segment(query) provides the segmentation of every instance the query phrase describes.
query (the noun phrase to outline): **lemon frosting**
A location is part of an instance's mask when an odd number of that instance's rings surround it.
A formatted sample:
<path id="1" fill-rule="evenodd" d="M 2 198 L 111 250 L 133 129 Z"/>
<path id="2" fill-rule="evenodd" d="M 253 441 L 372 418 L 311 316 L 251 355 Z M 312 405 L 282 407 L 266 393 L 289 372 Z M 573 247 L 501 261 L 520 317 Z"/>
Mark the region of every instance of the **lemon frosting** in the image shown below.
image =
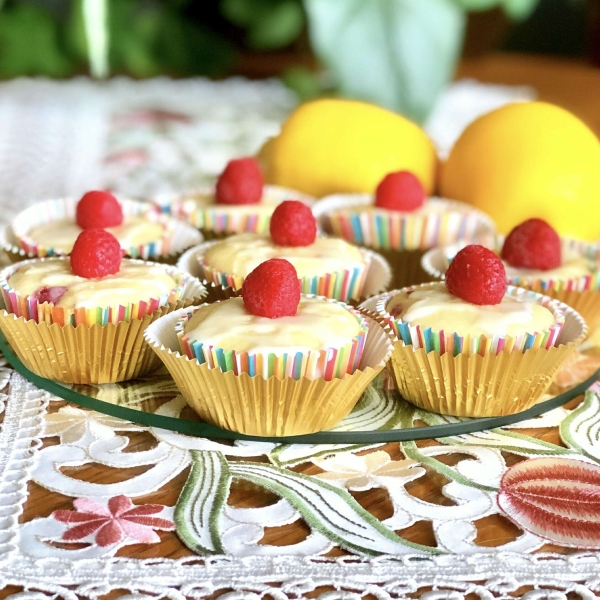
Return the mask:
<path id="1" fill-rule="evenodd" d="M 255 214 L 269 216 L 280 203 L 285 199 L 280 196 L 272 195 L 264 193 L 259 202 L 251 204 L 223 204 L 217 203 L 214 193 L 197 193 L 184 201 L 186 210 L 217 208 L 224 213 L 231 213 L 237 215 L 244 215 Z"/>
<path id="2" fill-rule="evenodd" d="M 288 260 L 296 268 L 299 278 L 313 277 L 355 268 L 364 269 L 367 265 L 359 249 L 340 239 L 318 237 L 312 245 L 291 247 L 275 245 L 268 234 L 243 233 L 226 238 L 207 249 L 202 262 L 209 267 L 222 272 L 245 277 L 260 264 L 272 258 L 280 258 Z"/>
<path id="3" fill-rule="evenodd" d="M 129 248 L 147 244 L 160 240 L 164 233 L 164 225 L 158 222 L 153 221 L 144 216 L 126 216 L 120 226 L 104 228 L 116 237 L 122 248 Z M 67 253 L 71 251 L 74 244 L 82 230 L 74 220 L 63 219 L 53 221 L 34 227 L 28 231 L 27 236 L 43 247 L 56 249 Z"/>
<path id="4" fill-rule="evenodd" d="M 8 280 L 8 285 L 23 297 L 30 296 L 43 287 L 63 287 L 67 289 L 55 306 L 91 308 L 133 304 L 144 300 L 157 299 L 178 287 L 176 281 L 159 265 L 151 265 L 138 261 L 123 260 L 118 273 L 101 278 L 84 278 L 71 273 L 69 259 L 40 261 L 19 268 Z"/>
<path id="5" fill-rule="evenodd" d="M 429 328 L 435 331 L 454 332 L 461 336 L 514 336 L 525 333 L 535 333 L 547 330 L 555 325 L 556 321 L 551 311 L 547 308 L 537 303 L 518 300 L 513 296 L 505 295 L 501 302 L 495 305 L 475 305 L 449 293 L 444 284 L 423 289 L 417 289 L 411 292 L 401 292 L 390 299 L 386 308 L 391 315 L 413 326 L 419 325 L 423 330 Z"/>
<path id="6" fill-rule="evenodd" d="M 358 318 L 344 307 L 321 299 L 301 297 L 296 315 L 273 319 L 252 315 L 244 308 L 243 298 L 235 298 L 201 307 L 184 326 L 184 333 L 190 340 L 220 348 L 226 351 L 233 350 L 239 352 L 292 353 L 341 347 L 349 343 L 361 330 Z"/>
<path id="7" fill-rule="evenodd" d="M 578 279 L 582 277 L 590 275 L 598 269 L 596 263 L 592 260 L 572 252 L 567 254 L 563 248 L 563 258 L 560 266 L 546 270 L 540 270 L 518 267 L 514 267 L 503 261 L 507 277 L 514 280 L 526 278 L 535 279 L 550 279 L 555 280 Z"/>

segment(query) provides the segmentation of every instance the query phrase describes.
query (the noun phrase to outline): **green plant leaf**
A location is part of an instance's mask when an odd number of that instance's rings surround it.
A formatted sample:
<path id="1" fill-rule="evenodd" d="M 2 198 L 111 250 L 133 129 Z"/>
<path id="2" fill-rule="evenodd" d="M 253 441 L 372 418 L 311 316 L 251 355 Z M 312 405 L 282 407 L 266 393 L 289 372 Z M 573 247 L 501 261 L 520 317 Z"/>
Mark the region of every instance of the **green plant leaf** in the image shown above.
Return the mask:
<path id="1" fill-rule="evenodd" d="M 257 6 L 256 0 L 222 0 L 220 4 L 220 8 L 222 15 L 232 23 L 240 27 L 247 27 L 252 22 Z"/>
<path id="2" fill-rule="evenodd" d="M 453 0 L 330 0 L 305 0 L 311 41 L 317 55 L 333 74 L 342 95 L 376 103 L 401 113 L 419 122 L 424 121 L 439 95 L 451 78 L 461 50 L 466 18 L 465 13 Z"/>
<path id="3" fill-rule="evenodd" d="M 190 473 L 176 504 L 174 515 L 177 534 L 186 546 L 198 554 L 224 554 L 224 549 L 221 542 L 219 530 L 219 520 L 226 503 L 231 481 L 227 460 L 220 452 L 206 451 L 190 451 L 192 459 L 192 465 Z"/>
<path id="4" fill-rule="evenodd" d="M 260 463 L 236 462 L 229 465 L 231 475 L 235 478 L 243 479 L 264 487 L 288 501 L 302 516 L 311 528 L 321 533 L 344 549 L 363 555 L 402 554 L 419 552 L 440 554 L 439 550 L 404 540 L 361 507 L 348 492 L 319 479 Z"/>
<path id="5" fill-rule="evenodd" d="M 261 11 L 257 12 L 249 27 L 247 40 L 250 47 L 256 50 L 270 50 L 285 47 L 295 40 L 301 32 L 304 25 L 304 14 L 300 5 L 294 0 L 281 0 L 264 7 Z"/>
<path id="6" fill-rule="evenodd" d="M 539 0 L 503 0 L 503 8 L 506 14 L 511 18 L 515 20 L 523 20 L 530 16 L 538 5 Z"/>

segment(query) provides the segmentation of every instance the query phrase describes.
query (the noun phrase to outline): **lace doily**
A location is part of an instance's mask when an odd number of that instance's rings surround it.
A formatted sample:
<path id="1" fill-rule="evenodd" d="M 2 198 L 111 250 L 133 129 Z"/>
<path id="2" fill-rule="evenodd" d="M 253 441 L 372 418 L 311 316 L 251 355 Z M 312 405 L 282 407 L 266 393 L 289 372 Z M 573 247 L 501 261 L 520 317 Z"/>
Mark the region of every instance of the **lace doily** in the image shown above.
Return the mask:
<path id="1" fill-rule="evenodd" d="M 600 487 L 600 390 L 593 386 L 583 401 L 509 428 L 428 441 L 372 446 L 317 446 L 239 442 L 228 444 L 140 426 L 71 406 L 38 389 L 5 366 L 0 366 L 0 585 L 11 598 L 101 598 L 118 590 L 132 598 L 296 598 L 308 595 L 325 598 L 507 598 L 525 594 L 528 598 L 593 597 L 600 589 L 598 510 L 597 491 Z M 4 167 L 0 197 L 5 216 L 42 197 L 78 194 L 88 187 L 109 186 L 133 196 L 199 185 L 219 171 L 230 156 L 253 153 L 294 104 L 288 92 L 275 82 L 154 81 L 135 84 L 124 79 L 98 85 L 84 80 L 67 83 L 23 80 L 0 85 L 0 154 Z M 487 521 L 505 522 L 514 534 L 494 545 L 479 543 L 479 526 Z M 471 94 L 499 102 L 522 97 L 523 91 L 470 84 Z M 156 410 L 175 417 L 185 405 L 167 377 L 160 385 L 166 402 Z M 425 481 L 439 490 L 439 503 L 412 494 L 416 483 Z M 265 495 L 261 505 L 241 503 L 239 489 Z M 368 490 L 377 492 L 386 510 L 361 505 Z M 413 539 L 410 528 L 426 522 L 431 533 L 426 539 Z M 32 505 L 33 491 L 44 490 L 43 503 Z M 398 421 L 423 417 L 415 412 L 396 416 Z M 94 473 L 110 473 L 100 482 Z"/>

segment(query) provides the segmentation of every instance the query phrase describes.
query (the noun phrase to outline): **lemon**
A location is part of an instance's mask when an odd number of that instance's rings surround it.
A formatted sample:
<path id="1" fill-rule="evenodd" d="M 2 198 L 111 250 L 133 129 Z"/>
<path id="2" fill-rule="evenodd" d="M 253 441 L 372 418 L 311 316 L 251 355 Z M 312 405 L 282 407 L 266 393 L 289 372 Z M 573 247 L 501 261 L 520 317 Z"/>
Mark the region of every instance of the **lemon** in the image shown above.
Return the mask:
<path id="1" fill-rule="evenodd" d="M 485 211 L 493 217 L 500 232 L 507 233 L 516 225 L 529 218 L 536 217 L 546 219 L 562 236 L 595 241 L 600 233 L 600 142 L 586 125 L 566 110 L 544 102 L 529 102 L 508 105 L 484 115 L 468 126 L 455 145 L 442 169 L 440 191 L 443 196 L 468 202 Z"/>
<path id="2" fill-rule="evenodd" d="M 362 102 L 338 99 L 322 99 L 301 105 L 288 118 L 278 136 L 268 142 L 259 153 L 268 183 L 295 189 L 319 197 L 333 193 L 373 192 L 383 177 L 391 171 L 411 170 L 421 181 L 428 192 L 433 190 L 437 158 L 433 145 L 425 133 L 414 123 L 388 110 Z"/>

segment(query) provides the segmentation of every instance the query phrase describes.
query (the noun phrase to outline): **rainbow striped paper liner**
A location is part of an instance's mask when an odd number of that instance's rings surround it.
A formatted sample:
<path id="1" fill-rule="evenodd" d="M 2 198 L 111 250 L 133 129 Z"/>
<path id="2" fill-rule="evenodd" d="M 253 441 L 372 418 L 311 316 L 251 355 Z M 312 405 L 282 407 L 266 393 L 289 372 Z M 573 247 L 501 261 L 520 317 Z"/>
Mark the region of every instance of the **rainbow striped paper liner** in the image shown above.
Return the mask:
<path id="1" fill-rule="evenodd" d="M 456 201 L 433 197 L 428 199 L 426 205 L 439 206 L 442 210 L 424 214 L 377 209 L 377 211 L 366 211 L 361 209 L 373 205 L 373 194 L 339 194 L 327 197 L 318 202 L 312 210 L 315 215 L 321 228 L 325 233 L 335 235 L 353 243 L 376 249 L 403 251 L 404 250 L 424 250 L 438 246 L 453 243 L 461 239 L 477 240 L 488 239 L 494 235 L 495 225 L 489 216 L 467 204 Z"/>
<path id="2" fill-rule="evenodd" d="M 373 258 L 372 253 L 359 248 L 364 260 L 364 266 L 311 277 L 306 276 L 301 279 L 301 293 L 323 296 L 344 302 L 361 298 L 368 278 L 369 271 Z M 224 288 L 241 289 L 245 278 L 239 275 L 225 273 L 211 267 L 204 258 L 206 250 L 219 241 L 213 241 L 202 244 L 197 254 L 197 259 L 200 265 L 204 279 L 209 283 L 213 283 Z M 382 283 L 382 287 L 387 285 L 387 281 Z"/>
<path id="3" fill-rule="evenodd" d="M 507 294 L 520 301 L 540 304 L 551 311 L 555 320 L 555 325 L 549 329 L 531 333 L 524 333 L 514 336 L 504 335 L 485 336 L 461 336 L 454 332 L 435 331 L 430 328 L 423 329 L 418 325 L 413 326 L 390 315 L 387 310 L 387 306 L 396 293 L 419 289 L 434 288 L 445 284 L 435 283 L 406 288 L 395 293 L 390 293 L 379 299 L 376 305 L 376 311 L 390 327 L 400 341 L 416 350 L 423 348 L 427 353 L 436 352 L 442 355 L 446 353 L 456 356 L 460 354 L 473 355 L 499 354 L 503 351 L 523 353 L 534 348 L 549 348 L 555 345 L 559 337 L 565 318 L 564 313 L 553 299 L 531 291 L 508 285 Z"/>
<path id="4" fill-rule="evenodd" d="M 549 296 L 574 308 L 585 319 L 590 333 L 600 325 L 600 250 L 596 245 L 577 240 L 566 238 L 561 238 L 563 252 L 575 253 L 596 263 L 596 268 L 588 275 L 579 278 L 555 279 L 540 277 L 507 277 L 507 283 Z M 450 263 L 456 254 L 466 244 L 457 244 L 449 246 L 433 249 L 426 253 L 422 260 L 422 268 L 436 278 L 443 279 Z M 504 236 L 497 236 L 494 243 L 488 246 L 499 254 L 504 241 Z"/>
<path id="5" fill-rule="evenodd" d="M 176 286 L 167 294 L 123 306 L 118 305 L 91 308 L 77 307 L 73 308 L 59 307 L 47 302 L 41 304 L 29 296 L 22 296 L 10 286 L 10 278 L 17 270 L 30 264 L 40 262 L 70 261 L 67 257 L 51 257 L 24 261 L 10 266 L 0 271 L 0 285 L 5 306 L 8 312 L 26 320 L 32 320 L 38 323 L 57 324 L 61 326 L 68 324 L 75 326 L 82 325 L 88 326 L 97 325 L 103 326 L 109 323 L 116 324 L 123 321 L 128 322 L 142 318 L 146 315 L 150 314 L 162 307 L 175 302 L 187 294 L 193 289 L 193 295 L 203 297 L 206 293 L 206 289 L 197 279 L 175 267 L 131 259 L 134 262 L 151 266 L 159 266 L 175 280 Z"/>
<path id="6" fill-rule="evenodd" d="M 363 352 L 368 331 L 368 325 L 361 313 L 342 303 L 328 298 L 306 295 L 310 298 L 318 298 L 324 301 L 337 303 L 355 316 L 360 325 L 361 330 L 353 339 L 343 346 L 295 353 L 254 353 L 229 351 L 210 345 L 204 344 L 198 340 L 191 340 L 184 332 L 185 325 L 194 313 L 203 307 L 197 307 L 184 314 L 177 322 L 175 326 L 182 353 L 191 359 L 197 359 L 200 364 L 206 364 L 211 369 L 219 368 L 222 372 L 233 371 L 236 376 L 247 372 L 251 377 L 258 375 L 266 379 L 273 377 L 280 379 L 290 377 L 296 380 L 303 378 L 314 380 L 321 377 L 326 381 L 336 378 L 342 378 L 347 374 L 352 374 L 358 368 Z"/>
<path id="7" fill-rule="evenodd" d="M 212 204 L 205 206 L 199 206 L 193 198 L 201 196 L 214 198 L 215 192 L 213 187 L 191 190 L 173 197 L 165 197 L 157 199 L 156 203 L 161 210 L 187 222 L 205 232 L 226 233 L 230 234 L 247 232 L 256 233 L 268 233 L 269 229 L 271 213 L 246 211 L 248 205 L 244 205 L 244 210 L 242 211 L 234 205 L 226 205 Z M 274 185 L 265 185 L 263 197 L 268 197 L 278 203 L 288 200 L 298 200 L 310 206 L 316 202 L 315 198 L 294 190 Z M 273 204 L 273 211 L 277 204 Z M 260 207 L 260 202 L 255 205 Z"/>
<path id="8" fill-rule="evenodd" d="M 237 375 L 232 371 L 222 372 L 181 354 L 174 325 L 188 309 L 182 309 L 157 320 L 144 333 L 146 341 L 162 360 L 188 404 L 203 420 L 227 429 L 251 435 L 273 436 L 298 435 L 330 428 L 350 412 L 371 381 L 381 372 L 392 351 L 392 344 L 383 328 L 370 317 L 366 317 L 369 328 L 363 353 L 358 367 L 353 373 L 327 381 L 321 377 L 315 379 L 286 377 L 282 379 L 275 377 L 265 378 L 244 373 Z"/>
<path id="9" fill-rule="evenodd" d="M 149 203 L 130 200 L 120 201 L 125 219 L 136 216 L 145 216 L 149 221 L 161 223 L 163 231 L 161 238 L 153 242 L 123 248 L 128 257 L 146 260 L 159 259 L 173 262 L 184 250 L 201 242 L 203 238 L 195 228 L 182 221 L 161 213 L 158 207 Z M 14 254 L 20 251 L 30 256 L 39 257 L 61 256 L 70 253 L 64 249 L 43 246 L 28 234 L 35 227 L 59 220 L 75 220 L 78 199 L 66 198 L 45 201 L 32 205 L 17 215 L 13 221 L 11 228 L 17 243 L 16 247 L 9 249 Z"/>

